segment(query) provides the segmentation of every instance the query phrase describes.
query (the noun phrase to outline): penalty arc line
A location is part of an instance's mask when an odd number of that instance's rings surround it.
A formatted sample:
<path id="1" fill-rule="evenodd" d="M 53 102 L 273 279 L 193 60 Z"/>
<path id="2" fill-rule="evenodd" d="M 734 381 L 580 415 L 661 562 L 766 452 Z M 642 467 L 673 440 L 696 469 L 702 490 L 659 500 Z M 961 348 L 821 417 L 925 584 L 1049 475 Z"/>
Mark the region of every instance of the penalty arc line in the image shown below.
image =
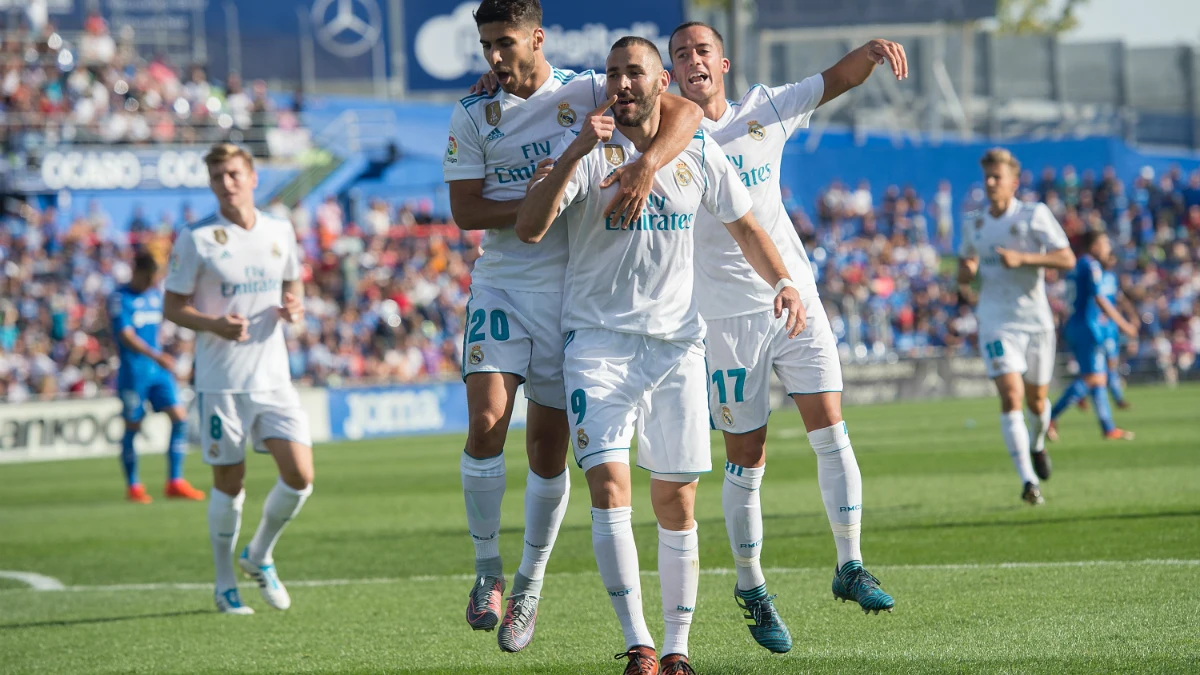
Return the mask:
<path id="1" fill-rule="evenodd" d="M 1200 559 L 1146 559 L 1142 560 L 1109 560 L 987 563 L 889 565 L 873 566 L 873 569 L 889 571 L 921 571 L 938 572 L 1068 568 L 1158 566 L 1163 567 L 1189 567 L 1200 566 Z M 192 582 L 95 585 L 66 585 L 54 578 L 26 572 L 0 572 L 0 577 L 14 578 L 28 583 L 30 588 L 0 589 L 0 593 L 37 591 L 118 592 L 179 590 L 185 591 L 208 590 L 213 587 L 212 582 Z M 446 581 L 470 581 L 476 577 L 470 574 L 448 574 L 444 575 L 418 575 L 403 577 L 298 580 L 287 582 L 290 587 L 322 587 L 393 584 L 398 583 L 432 583 Z M 765 568 L 765 574 L 788 574 L 829 573 L 829 568 Z M 731 576 L 737 574 L 734 568 L 710 568 L 699 570 L 702 576 Z M 546 577 L 564 577 L 595 576 L 596 572 L 590 571 L 550 573 Z M 657 571 L 643 570 L 642 575 L 652 577 L 657 576 Z M 249 588 L 255 584 L 244 584 Z"/>

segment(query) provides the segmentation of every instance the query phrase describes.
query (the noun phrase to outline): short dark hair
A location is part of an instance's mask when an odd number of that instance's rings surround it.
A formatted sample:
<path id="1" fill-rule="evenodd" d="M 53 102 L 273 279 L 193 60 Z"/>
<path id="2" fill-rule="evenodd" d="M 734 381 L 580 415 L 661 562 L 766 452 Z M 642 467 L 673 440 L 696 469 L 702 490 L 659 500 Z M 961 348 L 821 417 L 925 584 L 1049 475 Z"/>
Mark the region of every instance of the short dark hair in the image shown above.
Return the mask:
<path id="1" fill-rule="evenodd" d="M 657 56 L 661 67 L 665 69 L 665 65 L 658 47 L 655 43 L 648 39 L 640 36 L 629 35 L 620 38 L 611 47 L 610 52 L 619 49 L 623 49 L 638 46 L 643 47 L 649 50 Z"/>
<path id="2" fill-rule="evenodd" d="M 670 37 L 668 45 L 669 50 L 673 55 L 673 42 L 675 35 L 684 30 L 695 27 L 699 27 L 707 29 L 712 33 L 723 53 L 724 49 L 724 44 L 723 37 L 719 31 L 709 24 L 699 21 L 690 21 L 677 26 L 673 31 Z"/>
<path id="3" fill-rule="evenodd" d="M 1099 238 L 1107 234 L 1105 230 L 1101 229 L 1091 229 L 1084 232 L 1080 240 L 1080 248 L 1083 253 L 1089 253 Z"/>
<path id="4" fill-rule="evenodd" d="M 543 17 L 541 4 L 539 0 L 483 0 L 473 14 L 477 27 L 491 23 L 541 27 Z"/>
<path id="5" fill-rule="evenodd" d="M 133 271 L 146 271 L 153 272 L 158 270 L 159 264 L 155 256 L 149 251 L 143 250 L 136 253 L 133 263 Z"/>

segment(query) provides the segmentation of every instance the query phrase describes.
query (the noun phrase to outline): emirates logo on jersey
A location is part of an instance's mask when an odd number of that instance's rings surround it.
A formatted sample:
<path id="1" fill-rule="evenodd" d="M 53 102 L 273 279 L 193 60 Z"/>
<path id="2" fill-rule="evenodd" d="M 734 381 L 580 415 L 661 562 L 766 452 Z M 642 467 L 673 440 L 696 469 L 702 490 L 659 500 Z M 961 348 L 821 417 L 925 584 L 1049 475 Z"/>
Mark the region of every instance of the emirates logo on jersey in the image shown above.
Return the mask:
<path id="1" fill-rule="evenodd" d="M 502 113 L 500 101 L 493 101 L 486 106 L 485 111 L 486 122 L 493 127 L 498 125 L 501 119 Z"/>
<path id="2" fill-rule="evenodd" d="M 564 127 L 569 127 L 573 125 L 577 118 L 576 112 L 571 108 L 569 102 L 563 101 L 558 106 L 557 122 Z"/>
<path id="3" fill-rule="evenodd" d="M 757 141 L 761 141 L 765 138 L 766 132 L 764 127 L 755 120 L 750 120 L 748 123 L 748 133 L 750 137 Z"/>

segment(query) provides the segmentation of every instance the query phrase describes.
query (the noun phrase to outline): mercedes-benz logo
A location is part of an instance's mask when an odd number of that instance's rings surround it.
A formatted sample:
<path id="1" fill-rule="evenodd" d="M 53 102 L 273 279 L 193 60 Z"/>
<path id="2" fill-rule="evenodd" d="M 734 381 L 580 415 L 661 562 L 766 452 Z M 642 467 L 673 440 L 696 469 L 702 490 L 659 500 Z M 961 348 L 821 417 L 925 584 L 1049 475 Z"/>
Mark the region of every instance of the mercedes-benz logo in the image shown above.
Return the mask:
<path id="1" fill-rule="evenodd" d="M 375 0 L 316 0 L 312 8 L 312 19 L 316 38 L 327 51 L 343 58 L 352 58 L 365 54 L 379 41 L 383 22 L 381 9 Z M 357 3 L 359 11 L 355 11 Z"/>

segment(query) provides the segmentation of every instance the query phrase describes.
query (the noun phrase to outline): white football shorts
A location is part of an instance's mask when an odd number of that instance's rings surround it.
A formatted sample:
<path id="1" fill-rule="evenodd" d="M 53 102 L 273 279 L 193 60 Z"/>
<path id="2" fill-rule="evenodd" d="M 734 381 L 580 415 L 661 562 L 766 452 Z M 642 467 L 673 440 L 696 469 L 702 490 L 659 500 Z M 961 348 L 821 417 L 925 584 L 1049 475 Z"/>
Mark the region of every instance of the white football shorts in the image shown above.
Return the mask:
<path id="1" fill-rule="evenodd" d="M 1009 373 L 1021 373 L 1026 383 L 1041 386 L 1050 384 L 1053 375 L 1055 354 L 1055 331 L 1029 331 L 1006 328 L 994 329 L 982 326 L 979 333 L 979 350 L 986 365 L 988 378 L 994 378 Z"/>
<path id="2" fill-rule="evenodd" d="M 646 336 L 589 328 L 568 333 L 564 366 L 568 395 L 567 415 L 570 422 L 576 462 L 584 471 L 607 462 L 629 462 L 629 453 L 636 427 L 638 441 L 637 466 L 651 471 L 655 479 L 691 482 L 697 474 L 712 471 L 703 344 L 696 342 L 669 342 Z"/>
<path id="3" fill-rule="evenodd" d="M 510 373 L 522 377 L 526 398 L 545 407 L 564 409 L 563 356 L 564 336 L 561 329 L 562 292 L 533 292 L 511 291 L 472 284 L 471 297 L 467 305 L 462 368 L 463 378 L 474 373 Z"/>
<path id="4" fill-rule="evenodd" d="M 308 419 L 301 405 L 298 393 L 294 387 L 290 386 L 273 391 L 233 393 L 215 392 L 197 392 L 197 403 L 200 415 L 201 450 L 204 461 L 210 465 L 233 465 L 245 462 L 245 444 L 248 437 L 256 453 L 266 453 L 265 439 L 283 439 L 311 447 L 312 443 Z"/>
<path id="5" fill-rule="evenodd" d="M 842 375 L 835 337 L 819 297 L 803 299 L 807 321 L 806 329 L 793 339 L 787 338 L 786 318 L 775 319 L 773 310 L 709 321 L 706 341 L 709 384 L 709 406 L 713 428 L 737 434 L 750 432 L 766 425 L 770 411 L 770 372 L 774 370 L 789 395 L 839 392 L 843 389 Z"/>

